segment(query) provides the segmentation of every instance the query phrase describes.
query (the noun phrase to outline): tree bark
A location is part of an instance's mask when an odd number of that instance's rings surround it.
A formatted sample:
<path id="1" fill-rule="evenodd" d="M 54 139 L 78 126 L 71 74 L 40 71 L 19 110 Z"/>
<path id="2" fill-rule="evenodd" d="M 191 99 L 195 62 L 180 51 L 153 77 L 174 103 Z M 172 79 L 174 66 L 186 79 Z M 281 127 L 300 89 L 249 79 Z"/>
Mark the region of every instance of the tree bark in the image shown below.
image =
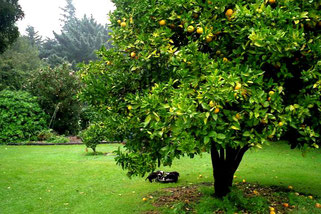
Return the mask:
<path id="1" fill-rule="evenodd" d="M 231 191 L 230 189 L 232 186 L 234 174 L 238 167 L 245 153 L 250 147 L 248 146 L 233 148 L 228 146 L 224 149 L 218 150 L 216 146 L 215 142 L 212 142 L 211 147 L 211 157 L 213 170 L 214 182 L 214 186 L 215 196 L 221 198 L 227 195 Z"/>

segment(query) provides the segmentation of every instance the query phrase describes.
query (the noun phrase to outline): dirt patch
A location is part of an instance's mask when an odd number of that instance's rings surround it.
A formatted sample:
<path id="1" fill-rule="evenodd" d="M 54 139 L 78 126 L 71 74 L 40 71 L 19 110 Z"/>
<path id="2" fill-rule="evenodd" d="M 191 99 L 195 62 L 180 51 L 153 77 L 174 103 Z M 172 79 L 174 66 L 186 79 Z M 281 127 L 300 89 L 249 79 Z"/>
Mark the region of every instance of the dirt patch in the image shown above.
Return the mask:
<path id="1" fill-rule="evenodd" d="M 213 186 L 213 183 L 201 183 L 188 186 L 184 186 L 171 188 L 166 188 L 146 196 L 151 202 L 154 207 L 158 208 L 162 207 L 173 208 L 175 204 L 181 203 L 182 209 L 187 213 L 195 213 L 192 204 L 198 203 L 202 196 L 203 196 L 199 189 L 203 186 Z M 256 184 L 244 182 L 239 183 L 235 183 L 234 185 L 237 189 L 241 190 L 246 198 L 256 197 L 260 196 L 265 198 L 272 209 L 274 208 L 279 213 L 288 213 L 295 210 L 296 208 L 295 206 L 290 204 L 287 197 L 284 197 L 284 193 L 294 192 L 290 189 L 287 189 L 275 186 L 263 186 Z M 156 211 L 148 211 L 144 214 L 158 214 L 162 212 Z M 245 210 L 243 210 L 238 213 L 250 213 Z M 225 213 L 222 211 L 215 211 L 212 213 Z M 275 194 L 280 193 L 282 194 Z"/>

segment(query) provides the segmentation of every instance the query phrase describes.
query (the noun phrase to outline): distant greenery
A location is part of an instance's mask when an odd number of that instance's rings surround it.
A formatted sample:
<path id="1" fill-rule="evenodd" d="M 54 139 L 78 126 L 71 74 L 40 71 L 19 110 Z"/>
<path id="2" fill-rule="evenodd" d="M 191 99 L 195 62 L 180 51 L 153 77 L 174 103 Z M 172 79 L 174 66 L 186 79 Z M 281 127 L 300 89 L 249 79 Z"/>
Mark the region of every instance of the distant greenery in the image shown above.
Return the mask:
<path id="1" fill-rule="evenodd" d="M 26 81 L 34 70 L 39 68 L 43 63 L 38 56 L 39 54 L 37 47 L 31 45 L 27 37 L 19 37 L 15 43 L 11 45 L 9 49 L 8 49 L 2 54 L 0 54 L 0 90 L 7 88 L 17 90 L 23 89 Z"/>
<path id="2" fill-rule="evenodd" d="M 95 154 L 96 152 L 96 148 L 99 143 L 104 140 L 106 140 L 104 136 L 105 136 L 104 132 L 106 131 L 104 126 L 105 125 L 101 124 L 94 123 L 90 125 L 86 130 L 82 131 L 80 135 L 84 144 L 85 144 L 87 148 L 91 148 L 92 149 Z"/>
<path id="3" fill-rule="evenodd" d="M 11 44 L 19 37 L 19 33 L 18 28 L 15 24 L 16 22 L 24 17 L 24 14 L 22 10 L 20 5 L 18 4 L 18 0 L 0 0 L 0 54 L 4 52 L 10 44 Z"/>
<path id="4" fill-rule="evenodd" d="M 77 76 L 68 64 L 63 64 L 54 68 L 44 67 L 33 74 L 29 81 L 27 88 L 33 95 L 38 97 L 39 103 L 42 108 L 49 117 L 50 115 L 49 124 L 50 128 L 51 128 L 60 134 L 77 134 L 80 129 L 79 122 L 80 119 L 81 105 L 77 98 L 78 91 L 81 87 Z"/>
<path id="5" fill-rule="evenodd" d="M 95 51 L 99 49 L 102 45 L 109 46 L 107 42 L 109 38 L 107 27 L 100 24 L 92 17 L 87 17 L 86 15 L 80 19 L 75 16 L 75 8 L 73 4 L 72 0 L 66 0 L 66 6 L 62 9 L 63 15 L 62 24 L 62 29 L 60 33 L 54 32 L 54 39 L 47 38 L 44 42 L 40 51 L 40 57 L 43 59 L 53 67 L 66 61 L 72 64 L 75 70 L 77 63 L 84 62 L 88 62 L 92 60 L 96 59 Z"/>
<path id="6" fill-rule="evenodd" d="M 20 91 L 14 91 L 4 90 L 0 92 L 0 144 L 13 143 L 24 141 L 33 140 L 37 140 L 36 133 L 43 129 L 47 127 L 46 116 L 42 110 L 37 102 L 37 98 L 32 96 L 28 92 Z"/>

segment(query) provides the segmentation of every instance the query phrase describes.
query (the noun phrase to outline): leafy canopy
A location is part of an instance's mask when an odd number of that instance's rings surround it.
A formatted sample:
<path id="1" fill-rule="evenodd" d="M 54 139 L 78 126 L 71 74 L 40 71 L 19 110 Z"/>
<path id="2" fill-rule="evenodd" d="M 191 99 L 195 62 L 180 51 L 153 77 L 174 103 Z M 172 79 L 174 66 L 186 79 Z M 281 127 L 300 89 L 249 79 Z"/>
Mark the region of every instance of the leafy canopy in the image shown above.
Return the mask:
<path id="1" fill-rule="evenodd" d="M 320 143 L 320 135 L 321 45 L 321 4 L 320 0 L 302 1 L 283 0 L 272 3 L 261 0 L 238 1 L 226 0 L 203 1 L 199 0 L 151 0 L 147 1 L 113 0 L 117 8 L 111 15 L 112 37 L 114 48 L 110 50 L 101 49 L 99 60 L 91 63 L 82 69 L 81 77 L 86 86 L 81 96 L 104 116 L 108 139 L 128 139 L 124 151 L 119 151 L 116 161 L 129 171 L 129 175 L 145 173 L 154 169 L 160 164 L 171 165 L 174 159 L 186 155 L 192 157 L 203 152 L 208 152 L 213 144 L 219 149 L 243 147 L 260 147 L 265 143 L 285 137 L 297 136 L 289 141 L 293 147 L 318 147 Z"/>

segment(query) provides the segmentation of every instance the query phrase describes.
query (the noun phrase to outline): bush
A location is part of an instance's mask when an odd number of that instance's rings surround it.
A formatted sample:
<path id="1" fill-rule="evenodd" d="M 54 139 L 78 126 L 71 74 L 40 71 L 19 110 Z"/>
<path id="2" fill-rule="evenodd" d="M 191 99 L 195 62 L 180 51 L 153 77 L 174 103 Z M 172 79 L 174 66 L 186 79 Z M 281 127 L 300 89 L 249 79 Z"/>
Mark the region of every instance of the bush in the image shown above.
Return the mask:
<path id="1" fill-rule="evenodd" d="M 104 126 L 103 126 L 100 124 L 91 124 L 86 130 L 82 131 L 80 136 L 83 142 L 86 146 L 87 148 L 91 148 L 92 149 L 95 154 L 96 152 L 96 147 L 101 141 L 105 140 L 104 135 Z"/>
<path id="2" fill-rule="evenodd" d="M 40 70 L 34 73 L 28 85 L 28 90 L 35 96 L 39 97 L 39 102 L 41 106 L 47 114 L 51 116 L 50 128 L 56 131 L 60 134 L 77 134 L 80 128 L 79 123 L 80 118 L 81 106 L 77 99 L 77 93 L 80 88 L 80 84 L 77 77 L 74 72 L 69 65 L 65 64 L 52 69 L 48 67 Z"/>
<path id="3" fill-rule="evenodd" d="M 30 95 L 28 92 L 3 90 L 4 91 L 0 91 L 0 144 L 19 142 L 29 140 L 37 140 L 37 132 L 47 127 L 47 123 L 46 121 L 47 117 L 40 107 L 37 102 L 37 98 Z"/>
<path id="4" fill-rule="evenodd" d="M 68 143 L 70 140 L 64 136 L 57 135 L 52 129 L 45 129 L 38 132 L 37 137 L 37 139 L 41 141 L 45 141 L 49 143 L 59 144 Z"/>

